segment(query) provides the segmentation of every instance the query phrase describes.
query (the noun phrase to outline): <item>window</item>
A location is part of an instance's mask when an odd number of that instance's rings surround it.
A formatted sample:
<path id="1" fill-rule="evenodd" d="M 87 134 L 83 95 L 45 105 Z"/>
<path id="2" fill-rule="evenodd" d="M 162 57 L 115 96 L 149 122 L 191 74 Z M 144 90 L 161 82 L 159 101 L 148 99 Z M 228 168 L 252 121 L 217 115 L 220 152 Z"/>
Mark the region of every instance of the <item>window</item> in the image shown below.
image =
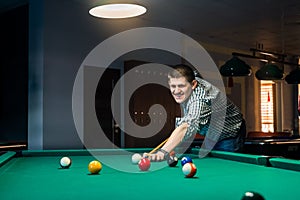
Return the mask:
<path id="1" fill-rule="evenodd" d="M 263 132 L 274 132 L 274 107 L 274 89 L 274 82 L 270 81 L 262 81 L 260 82 L 261 94 L 261 106 L 260 104 L 261 112 L 261 128 Z"/>

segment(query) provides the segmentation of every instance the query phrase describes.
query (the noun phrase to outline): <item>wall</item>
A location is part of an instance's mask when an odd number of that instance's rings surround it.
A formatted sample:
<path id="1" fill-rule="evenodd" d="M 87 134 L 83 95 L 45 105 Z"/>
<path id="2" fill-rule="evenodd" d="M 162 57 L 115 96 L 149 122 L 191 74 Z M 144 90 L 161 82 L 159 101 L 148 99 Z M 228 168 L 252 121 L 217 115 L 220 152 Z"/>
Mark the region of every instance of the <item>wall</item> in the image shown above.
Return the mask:
<path id="1" fill-rule="evenodd" d="M 31 31 L 30 33 L 32 38 L 30 51 L 32 59 L 30 69 L 36 73 L 31 75 L 31 85 L 39 85 L 31 90 L 31 102 L 36 102 L 30 104 L 30 127 L 29 134 L 30 142 L 35 143 L 29 147 L 33 149 L 82 148 L 83 146 L 74 124 L 72 110 L 72 92 L 75 78 L 78 70 L 85 58 L 93 48 L 106 39 L 111 36 L 122 31 L 140 26 L 141 24 L 136 19 L 116 21 L 99 20 L 93 17 L 88 14 L 88 8 L 77 1 L 61 1 L 57 0 L 45 1 L 34 1 L 31 2 Z M 144 61 L 155 61 L 166 62 L 167 57 L 161 58 L 156 58 L 151 55 L 148 58 L 137 52 L 136 60 L 140 58 Z M 131 59 L 131 55 L 126 55 L 123 61 L 120 59 L 114 62 L 112 67 L 122 68 L 124 60 Z M 168 60 L 168 64 L 178 63 L 178 60 L 173 61 Z M 67 7 L 67 12 L 63 9 Z M 38 36 L 39 40 L 35 40 Z M 42 103 L 39 99 L 42 98 Z"/>
<path id="2" fill-rule="evenodd" d="M 81 64 L 90 51 L 107 38 L 115 34 L 128 29 L 144 26 L 161 26 L 156 22 L 143 21 L 136 18 L 125 20 L 100 20 L 88 15 L 88 8 L 77 1 L 71 1 L 47 0 L 42 3 L 35 1 L 31 1 L 31 6 L 40 11 L 32 14 L 37 16 L 32 16 L 31 20 L 32 24 L 38 20 L 42 25 L 42 32 L 40 36 L 42 41 L 39 52 L 36 50 L 31 52 L 35 59 L 41 58 L 39 64 L 29 66 L 36 71 L 40 71 L 39 75 L 40 79 L 36 81 L 39 86 L 40 94 L 35 91 L 31 92 L 38 94 L 30 100 L 42 98 L 39 107 L 35 104 L 30 107 L 35 107 L 35 111 L 30 114 L 32 119 L 30 125 L 33 131 L 29 131 L 31 140 L 36 141 L 37 145 L 32 145 L 32 148 L 42 148 L 46 149 L 63 148 L 82 148 L 83 146 L 78 135 L 74 124 L 72 112 L 72 91 L 75 78 L 78 70 Z M 165 57 L 158 57 L 151 54 L 138 52 L 134 56 L 128 55 L 123 57 L 124 60 L 132 58 L 139 60 L 156 62 L 168 64 L 177 64 L 181 60 Z M 115 62 L 113 67 L 122 67 L 122 59 Z M 41 29 L 37 29 L 32 35 L 37 33 Z M 37 113 L 37 117 L 32 117 L 33 113 Z M 216 50 L 214 46 L 209 48 Z M 39 127 L 34 130 L 33 127 Z"/>
<path id="3" fill-rule="evenodd" d="M 28 91 L 27 87 L 28 81 L 28 39 L 28 6 L 24 5 L 12 10 L 0 14 L 1 34 L 0 40 L 1 48 L 0 71 L 0 131 L 1 129 L 0 138 L 0 144 L 11 143 L 26 143 L 27 135 L 27 95 Z"/>
<path id="4" fill-rule="evenodd" d="M 120 32 L 134 28 L 148 26 L 153 26 L 160 27 L 160 22 L 148 21 L 138 18 L 119 20 L 100 20 L 89 15 L 88 12 L 89 7 L 75 0 L 42 0 L 38 1 L 30 0 L 30 39 L 30 84 L 36 87 L 30 87 L 29 118 L 29 139 L 31 143 L 30 149 L 51 149 L 74 148 L 84 148 L 74 124 L 72 109 L 72 95 L 74 83 L 78 70 L 88 54 L 99 44 L 108 38 Z M 254 116 L 256 111 L 253 106 L 255 89 L 252 82 L 254 74 L 250 77 L 239 78 L 238 82 L 241 86 L 240 91 L 243 91 L 247 96 L 241 101 L 238 95 L 235 100 L 240 103 L 244 115 L 251 129 L 257 129 Z M 176 58 L 168 59 L 168 57 L 161 57 L 150 54 L 141 52 L 124 56 L 113 63 L 111 67 L 120 69 L 122 74 L 124 60 L 132 59 L 146 61 L 153 61 L 168 64 L 176 64 L 182 60 Z M 210 53 L 215 62 L 219 65 L 227 60 L 231 58 L 232 49 L 228 49 L 201 43 Z"/>

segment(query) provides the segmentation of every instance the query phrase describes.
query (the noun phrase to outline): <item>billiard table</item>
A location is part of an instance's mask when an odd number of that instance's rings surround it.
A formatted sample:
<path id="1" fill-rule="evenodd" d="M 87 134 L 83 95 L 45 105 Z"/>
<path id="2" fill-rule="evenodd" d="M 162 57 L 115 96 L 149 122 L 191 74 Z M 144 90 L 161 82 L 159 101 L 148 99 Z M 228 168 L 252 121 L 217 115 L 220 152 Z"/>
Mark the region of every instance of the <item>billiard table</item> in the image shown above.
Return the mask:
<path id="1" fill-rule="evenodd" d="M 166 162 L 152 162 L 149 172 L 140 171 L 137 165 L 132 164 L 130 154 L 123 154 L 117 149 L 102 149 L 98 150 L 49 150 L 12 152 L 8 151 L 0 156 L 0 198 L 5 200 L 12 199 L 28 199 L 32 200 L 39 199 L 73 199 L 111 199 L 149 200 L 158 199 L 196 199 L 206 200 L 222 199 L 239 200 L 247 190 L 261 193 L 267 200 L 300 199 L 300 161 L 275 157 L 216 151 L 211 151 L 207 157 L 198 158 L 199 149 L 192 149 L 185 153 L 192 157 L 193 161 L 197 167 L 197 174 L 192 178 L 185 178 L 181 170 L 180 162 L 174 167 L 169 167 Z M 103 167 L 99 174 L 91 175 L 88 170 L 88 163 L 93 160 L 98 160 L 102 163 Z M 72 165 L 67 169 L 62 169 L 58 162 L 62 156 L 69 156 L 72 160 Z M 148 149 L 129 149 L 125 151 L 136 153 L 148 152 Z"/>
<path id="2" fill-rule="evenodd" d="M 258 154 L 258 153 L 266 155 L 279 156 L 286 157 L 284 158 L 300 159 L 300 140 L 297 136 L 297 138 L 293 138 L 289 137 L 290 138 L 268 138 L 250 139 L 246 139 L 244 147 L 244 152 L 251 154 Z"/>

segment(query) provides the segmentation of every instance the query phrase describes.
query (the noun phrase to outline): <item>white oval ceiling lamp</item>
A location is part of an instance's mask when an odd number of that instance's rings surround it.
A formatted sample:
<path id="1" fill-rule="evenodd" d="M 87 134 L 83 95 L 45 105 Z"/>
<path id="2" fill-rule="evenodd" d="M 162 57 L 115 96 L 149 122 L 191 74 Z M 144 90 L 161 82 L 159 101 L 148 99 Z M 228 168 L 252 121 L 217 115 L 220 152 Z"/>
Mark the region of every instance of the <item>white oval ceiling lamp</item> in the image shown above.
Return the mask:
<path id="1" fill-rule="evenodd" d="M 93 16 L 101 18 L 115 19 L 119 19 L 128 18 L 139 16 L 145 13 L 148 10 L 144 7 L 136 4 L 105 4 L 107 5 L 103 5 L 95 7 L 89 10 L 89 13 Z"/>

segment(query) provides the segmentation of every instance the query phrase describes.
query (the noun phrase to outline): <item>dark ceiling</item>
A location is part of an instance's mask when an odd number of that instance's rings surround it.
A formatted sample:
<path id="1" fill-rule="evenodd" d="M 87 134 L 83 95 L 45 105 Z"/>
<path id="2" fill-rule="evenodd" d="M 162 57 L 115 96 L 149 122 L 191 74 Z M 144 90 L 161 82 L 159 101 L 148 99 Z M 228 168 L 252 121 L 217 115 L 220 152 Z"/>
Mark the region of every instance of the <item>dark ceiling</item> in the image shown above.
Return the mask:
<path id="1" fill-rule="evenodd" d="M 139 18 L 145 22 L 154 22 L 179 30 L 207 43 L 217 44 L 222 46 L 247 50 L 258 47 L 269 51 L 294 55 L 300 55 L 300 0 L 248 0 L 244 1 L 236 0 L 159 0 L 143 0 L 125 1 L 119 0 L 118 2 L 134 2 L 146 6 L 149 11 Z M 29 0 L 0 0 L 0 12 L 7 10 L 26 3 Z M 83 7 L 83 9 L 109 2 L 116 2 L 115 0 L 108 1 L 92 0 L 67 0 L 72 1 L 76 4 Z"/>

